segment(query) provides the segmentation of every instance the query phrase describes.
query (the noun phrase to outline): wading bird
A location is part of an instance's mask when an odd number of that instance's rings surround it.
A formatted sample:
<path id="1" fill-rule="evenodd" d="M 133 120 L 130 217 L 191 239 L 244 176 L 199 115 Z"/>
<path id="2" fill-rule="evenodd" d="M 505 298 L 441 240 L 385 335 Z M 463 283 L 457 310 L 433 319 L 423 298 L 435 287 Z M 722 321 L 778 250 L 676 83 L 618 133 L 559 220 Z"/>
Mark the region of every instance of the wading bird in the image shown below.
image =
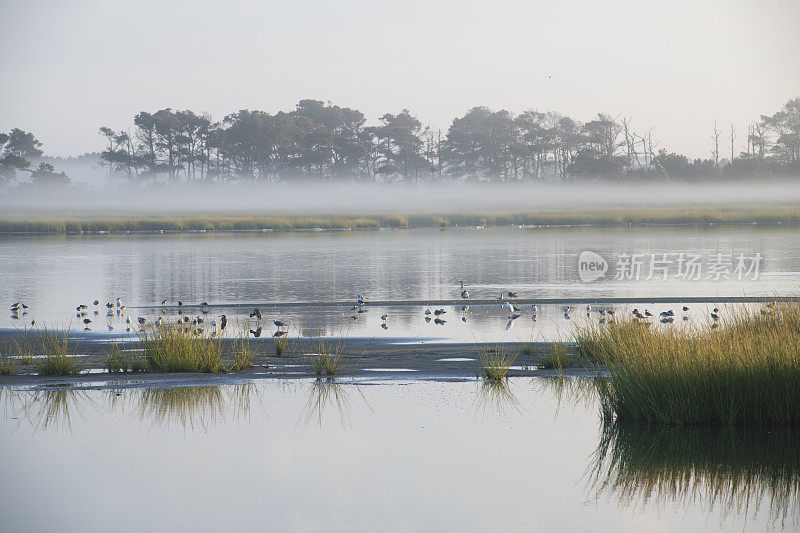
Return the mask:
<path id="1" fill-rule="evenodd" d="M 446 314 L 446 310 L 442 308 L 443 309 L 437 309 L 433 312 L 437 316 L 443 315 L 441 314 Z"/>
<path id="2" fill-rule="evenodd" d="M 435 318 L 434 322 L 439 325 L 444 325 L 446 322 L 446 320 L 438 318 Z"/>
<path id="3" fill-rule="evenodd" d="M 225 314 L 221 315 L 220 326 L 220 331 L 224 330 L 226 328 L 227 324 L 227 319 Z"/>
<path id="4" fill-rule="evenodd" d="M 469 298 L 469 293 L 464 287 L 464 282 L 462 281 L 460 281 L 461 293 L 461 298 L 465 299 Z"/>
<path id="5" fill-rule="evenodd" d="M 510 315 L 514 314 L 515 310 L 514 306 L 508 302 L 503 302 L 502 307 L 508 311 L 509 315 Z"/>
<path id="6" fill-rule="evenodd" d="M 682 308 L 683 311 L 686 312 L 689 310 L 689 307 L 684 305 Z"/>
<path id="7" fill-rule="evenodd" d="M 383 314 L 381 317 L 381 319 L 385 322 L 388 318 L 388 314 Z"/>
<path id="8" fill-rule="evenodd" d="M 144 325 L 146 321 L 147 320 L 143 317 L 138 317 L 138 320 L 139 324 Z"/>
<path id="9" fill-rule="evenodd" d="M 518 296 L 516 292 L 509 291 L 507 294 L 509 298 L 517 298 Z"/>
<path id="10" fill-rule="evenodd" d="M 275 319 L 273 321 L 274 325 L 280 329 L 281 328 L 287 328 L 286 323 L 285 323 L 282 321 Z"/>
<path id="11" fill-rule="evenodd" d="M 250 333 L 255 337 L 260 337 L 262 332 L 262 327 L 260 326 L 255 330 L 250 330 Z"/>
<path id="12" fill-rule="evenodd" d="M 261 320 L 262 316 L 260 311 L 258 308 L 254 308 L 253 312 L 249 315 L 251 318 L 254 317 L 259 321 Z"/>

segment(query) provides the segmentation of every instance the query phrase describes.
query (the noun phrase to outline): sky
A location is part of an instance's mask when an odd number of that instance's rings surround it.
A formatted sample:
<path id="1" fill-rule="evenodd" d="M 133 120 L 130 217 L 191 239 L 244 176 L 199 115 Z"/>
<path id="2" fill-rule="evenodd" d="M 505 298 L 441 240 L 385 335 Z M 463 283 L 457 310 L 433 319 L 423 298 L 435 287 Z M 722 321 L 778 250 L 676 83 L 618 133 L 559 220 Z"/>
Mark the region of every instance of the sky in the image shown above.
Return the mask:
<path id="1" fill-rule="evenodd" d="M 800 0 L 628 0 L 494 1 L 442 0 L 387 2 L 381 0 L 232 1 L 0 0 L 0 132 L 16 127 L 35 132 L 49 155 L 75 155 L 104 149 L 98 128 L 130 129 L 136 112 L 167 107 L 207 112 L 217 120 L 240 109 L 292 110 L 299 99 L 312 98 L 362 110 L 372 124 L 383 114 L 407 108 L 432 127 L 446 130 L 453 118 L 480 104 L 517 113 L 528 109 L 559 111 L 586 122 L 599 112 L 630 118 L 637 132 L 652 131 L 661 148 L 707 158 L 711 149 L 714 119 L 726 138 L 732 121 L 737 129 L 737 148 L 744 149 L 746 126 L 763 114 L 774 114 L 789 98 L 800 97 Z"/>

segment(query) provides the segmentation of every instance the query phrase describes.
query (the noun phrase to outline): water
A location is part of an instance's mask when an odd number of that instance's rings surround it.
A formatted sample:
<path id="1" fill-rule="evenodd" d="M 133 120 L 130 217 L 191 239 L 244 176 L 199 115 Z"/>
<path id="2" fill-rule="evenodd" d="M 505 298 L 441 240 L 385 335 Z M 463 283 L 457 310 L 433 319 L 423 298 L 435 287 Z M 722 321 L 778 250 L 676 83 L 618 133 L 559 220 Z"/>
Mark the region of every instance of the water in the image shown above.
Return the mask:
<path id="1" fill-rule="evenodd" d="M 619 229 L 579 228 L 421 230 L 360 232 L 228 233 L 38 236 L 0 238 L 0 271 L 5 282 L 0 285 L 0 302 L 24 301 L 29 307 L 27 316 L 0 315 L 0 328 L 29 328 L 31 319 L 48 326 L 83 328 L 83 318 L 90 318 L 92 334 L 125 334 L 125 315 L 106 317 L 104 304 L 119 297 L 128 305 L 127 316 L 153 319 L 161 313 L 160 301 L 215 304 L 208 318 L 227 314 L 232 329 L 258 329 L 243 310 L 223 307 L 234 304 L 352 302 L 360 292 L 374 301 L 400 302 L 460 299 L 459 281 L 464 281 L 472 299 L 494 299 L 512 290 L 522 298 L 669 298 L 674 302 L 652 307 L 654 312 L 681 306 L 681 297 L 757 296 L 795 294 L 800 286 L 800 250 L 797 227 L 761 229 L 757 225 L 713 228 L 678 227 Z M 510 325 L 501 306 L 447 307 L 446 325 L 424 322 L 425 305 L 410 306 L 374 306 L 356 321 L 348 307 L 279 307 L 264 309 L 264 334 L 271 334 L 274 317 L 290 323 L 292 334 L 345 335 L 401 341 L 416 339 L 446 341 L 550 339 L 561 335 L 575 322 L 586 317 L 578 305 L 567 322 L 560 305 L 542 308 L 535 324 L 527 307 L 521 318 Z M 588 249 L 607 259 L 610 268 L 604 277 L 585 284 L 578 274 L 578 256 Z M 703 268 L 698 279 L 687 279 L 679 272 L 678 257 L 697 255 Z M 631 274 L 620 268 L 625 255 L 638 256 L 642 263 L 638 279 L 617 279 L 617 274 Z M 734 276 L 736 258 L 759 258 L 757 275 Z M 719 253 L 725 257 L 728 273 L 716 280 L 710 265 Z M 712 304 L 691 307 L 690 318 L 706 319 Z M 650 270 L 653 253 L 659 261 L 668 253 L 666 272 Z M 88 317 L 76 317 L 75 306 L 89 304 Z M 92 300 L 100 300 L 99 315 L 93 315 Z M 391 315 L 384 329 L 379 316 L 386 312 Z M 176 307 L 166 313 L 177 316 Z"/>
<path id="2" fill-rule="evenodd" d="M 792 530 L 798 529 L 800 470 L 797 435 L 784 431 L 735 433 L 684 430 L 603 432 L 589 379 L 556 380 L 512 378 L 505 389 L 471 381 L 427 381 L 400 377 L 333 381 L 305 379 L 230 383 L 224 376 L 220 385 L 161 388 L 96 388 L 67 387 L 0 388 L 0 469 L 5 483 L 0 484 L 0 507 L 4 531 L 171 531 L 177 529 L 200 531 L 444 531 L 693 531 Z"/>

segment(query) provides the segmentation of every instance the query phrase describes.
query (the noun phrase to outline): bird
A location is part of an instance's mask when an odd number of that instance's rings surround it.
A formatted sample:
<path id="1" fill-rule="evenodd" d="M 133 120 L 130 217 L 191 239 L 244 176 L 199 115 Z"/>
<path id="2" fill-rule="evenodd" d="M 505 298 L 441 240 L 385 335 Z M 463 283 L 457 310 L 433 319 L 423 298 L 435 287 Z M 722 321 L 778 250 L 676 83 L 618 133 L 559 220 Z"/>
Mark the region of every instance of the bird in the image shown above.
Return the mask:
<path id="1" fill-rule="evenodd" d="M 719 317 L 717 313 L 716 312 L 712 312 L 710 316 L 715 321 L 719 320 Z"/>
<path id="2" fill-rule="evenodd" d="M 446 320 L 438 318 L 435 318 L 434 322 L 439 325 L 442 325 L 446 323 Z"/>
<path id="3" fill-rule="evenodd" d="M 446 310 L 442 308 L 443 309 L 437 309 L 433 312 L 437 316 L 443 315 L 441 314 L 446 314 Z"/>
<path id="4" fill-rule="evenodd" d="M 128 315 L 128 317 L 126 317 L 126 323 L 129 324 L 131 323 L 131 319 Z"/>
<path id="5" fill-rule="evenodd" d="M 716 306 L 713 310 L 714 313 L 719 313 L 719 310 Z"/>
<path id="6" fill-rule="evenodd" d="M 424 319 L 426 323 L 430 323 L 431 319 L 431 317 L 426 315 Z"/>
<path id="7" fill-rule="evenodd" d="M 120 307 L 122 304 L 121 299 L 118 297 L 117 297 L 115 302 L 117 307 Z"/>
<path id="8" fill-rule="evenodd" d="M 469 293 L 464 287 L 464 282 L 462 281 L 460 281 L 461 291 L 461 298 L 464 299 L 465 299 L 469 298 Z"/>
<path id="9" fill-rule="evenodd" d="M 220 326 L 220 330 L 224 330 L 226 328 L 227 322 L 227 318 L 225 314 L 221 315 Z"/>
<path id="10" fill-rule="evenodd" d="M 358 293 L 357 298 L 357 300 L 359 304 L 364 303 L 367 299 L 362 293 Z"/>
<path id="11" fill-rule="evenodd" d="M 426 309 L 424 313 L 425 315 L 429 315 L 431 314 L 431 310 L 430 309 Z"/>
<path id="12" fill-rule="evenodd" d="M 287 333 L 286 331 L 278 330 L 273 335 L 273 337 L 280 337 L 286 335 Z"/>
<path id="13" fill-rule="evenodd" d="M 181 307 L 183 306 L 183 302 L 180 300 L 178 300 L 177 303 L 178 306 Z"/>
<path id="14" fill-rule="evenodd" d="M 588 304 L 587 303 L 586 308 L 587 313 L 591 311 L 591 306 L 592 305 Z"/>
<path id="15" fill-rule="evenodd" d="M 388 325 L 386 323 L 382 323 L 381 326 L 382 329 L 386 330 L 388 329 Z"/>
<path id="16" fill-rule="evenodd" d="M 281 328 L 285 328 L 287 324 L 282 321 L 275 319 L 273 321 L 274 325 L 280 329 Z"/>
<path id="17" fill-rule="evenodd" d="M 511 315 L 508 317 L 512 320 L 515 320 L 521 316 L 521 315 L 516 313 Z"/>
<path id="18" fill-rule="evenodd" d="M 501 305 L 508 311 L 509 315 L 510 315 L 514 314 L 515 310 L 514 306 L 508 302 L 505 302 Z"/>
<path id="19" fill-rule="evenodd" d="M 572 306 L 570 305 L 564 305 L 563 307 L 563 311 L 566 313 L 570 312 L 572 310 Z"/>
<path id="20" fill-rule="evenodd" d="M 653 316 L 652 315 L 649 310 L 645 309 L 645 316 L 649 317 Z"/>
<path id="21" fill-rule="evenodd" d="M 518 297 L 517 293 L 515 292 L 509 291 L 507 294 L 509 298 L 514 298 Z"/>
<path id="22" fill-rule="evenodd" d="M 254 308 L 253 311 L 249 316 L 252 318 L 252 317 L 256 317 L 256 319 L 260 321 L 262 317 L 260 310 L 258 308 Z"/>
<path id="23" fill-rule="evenodd" d="M 99 304 L 99 300 L 94 300 L 93 305 L 98 306 Z"/>
<path id="24" fill-rule="evenodd" d="M 250 330 L 250 333 L 255 337 L 260 337 L 262 332 L 262 327 L 260 326 L 255 330 Z"/>
<path id="25" fill-rule="evenodd" d="M 565 312 L 564 314 L 564 318 L 568 320 L 570 319 L 570 317 L 569 313 Z"/>
<path id="26" fill-rule="evenodd" d="M 146 319 L 142 317 L 138 317 L 138 320 L 139 324 L 144 325 L 146 321 Z"/>
<path id="27" fill-rule="evenodd" d="M 466 323 L 467 322 L 467 318 L 466 316 L 462 316 L 461 320 Z"/>
<path id="28" fill-rule="evenodd" d="M 156 321 L 155 324 L 157 326 L 161 326 L 162 322 L 162 318 L 163 317 L 159 316 Z"/>
<path id="29" fill-rule="evenodd" d="M 634 318 L 640 319 L 644 317 L 637 308 L 634 308 L 632 312 L 632 314 L 636 317 Z"/>
<path id="30" fill-rule="evenodd" d="M 104 305 L 109 309 L 113 309 L 115 305 L 109 302 L 108 302 Z"/>
<path id="31" fill-rule="evenodd" d="M 36 324 L 36 323 L 35 319 L 32 319 L 31 322 L 31 326 L 35 326 Z"/>
<path id="32" fill-rule="evenodd" d="M 381 319 L 385 322 L 388 318 L 388 314 L 383 314 L 381 317 Z"/>
<path id="33" fill-rule="evenodd" d="M 88 325 L 89 324 L 93 321 L 92 320 L 88 318 L 85 318 L 83 321 L 83 323 Z"/>
<path id="34" fill-rule="evenodd" d="M 689 307 L 684 305 L 682 308 L 683 311 L 685 312 L 689 311 Z"/>
<path id="35" fill-rule="evenodd" d="M 366 309 L 358 308 L 357 312 L 358 314 L 365 313 L 369 310 Z"/>

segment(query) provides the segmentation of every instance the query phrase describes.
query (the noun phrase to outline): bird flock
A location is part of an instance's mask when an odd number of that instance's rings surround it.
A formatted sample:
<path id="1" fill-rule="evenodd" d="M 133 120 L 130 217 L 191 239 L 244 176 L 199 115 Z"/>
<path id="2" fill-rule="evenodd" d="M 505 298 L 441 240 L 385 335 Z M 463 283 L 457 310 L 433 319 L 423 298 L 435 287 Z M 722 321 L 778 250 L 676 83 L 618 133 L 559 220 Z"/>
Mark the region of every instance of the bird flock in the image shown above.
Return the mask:
<path id="1" fill-rule="evenodd" d="M 178 315 L 177 320 L 170 322 L 167 316 L 167 299 L 161 301 L 161 315 L 154 320 L 139 315 L 135 319 L 127 313 L 127 307 L 118 296 L 113 302 L 104 303 L 107 331 L 114 331 L 114 319 L 124 319 L 126 333 L 137 327 L 142 330 L 150 324 L 158 328 L 163 326 L 180 327 L 189 332 L 200 336 L 207 330 L 205 317 L 210 311 L 208 303 L 204 301 L 198 306 L 201 313 L 192 318 L 185 314 L 183 301 L 177 300 Z M 630 312 L 634 320 L 648 325 L 656 320 L 663 324 L 672 324 L 679 316 L 684 323 L 690 320 L 689 307 L 684 304 L 678 312 L 670 308 L 654 314 L 648 309 L 635 308 Z M 85 331 L 91 331 L 93 327 L 102 322 L 100 301 L 95 299 L 91 305 L 81 304 L 75 307 L 76 316 L 82 323 Z M 506 330 L 510 330 L 516 321 L 528 312 L 527 308 L 519 307 L 509 301 L 519 297 L 515 291 L 501 293 L 498 299 L 507 319 Z M 600 324 L 615 320 L 617 312 L 612 306 L 594 306 L 587 304 L 584 309 L 588 320 L 596 313 Z M 248 317 L 252 322 L 245 321 L 246 330 L 255 337 L 261 337 L 263 330 L 262 314 L 260 309 L 254 307 Z M 448 322 L 446 308 L 424 309 L 423 316 L 425 322 L 443 326 Z M 355 303 L 351 308 L 353 321 L 358 321 L 368 310 L 368 298 L 358 292 Z M 209 333 L 213 336 L 223 335 L 228 325 L 228 318 L 224 313 L 211 320 Z M 19 300 L 11 305 L 11 319 L 18 320 L 29 315 L 29 306 Z M 275 317 L 272 321 L 277 330 L 271 336 L 278 338 L 288 334 L 288 323 Z M 712 329 L 719 327 L 722 313 L 716 305 L 709 314 Z M 471 298 L 464 281 L 459 281 L 460 297 L 466 301 Z M 570 304 L 562 306 L 564 320 L 570 320 L 575 310 Z M 763 316 L 773 312 L 776 301 L 764 304 L 760 311 Z M 380 315 L 380 327 L 384 330 L 389 330 L 389 313 Z M 460 305 L 460 320 L 466 324 L 469 304 Z M 539 311 L 537 304 L 531 304 L 529 310 L 532 321 L 536 322 Z M 38 325 L 34 317 L 30 319 L 31 328 Z"/>

